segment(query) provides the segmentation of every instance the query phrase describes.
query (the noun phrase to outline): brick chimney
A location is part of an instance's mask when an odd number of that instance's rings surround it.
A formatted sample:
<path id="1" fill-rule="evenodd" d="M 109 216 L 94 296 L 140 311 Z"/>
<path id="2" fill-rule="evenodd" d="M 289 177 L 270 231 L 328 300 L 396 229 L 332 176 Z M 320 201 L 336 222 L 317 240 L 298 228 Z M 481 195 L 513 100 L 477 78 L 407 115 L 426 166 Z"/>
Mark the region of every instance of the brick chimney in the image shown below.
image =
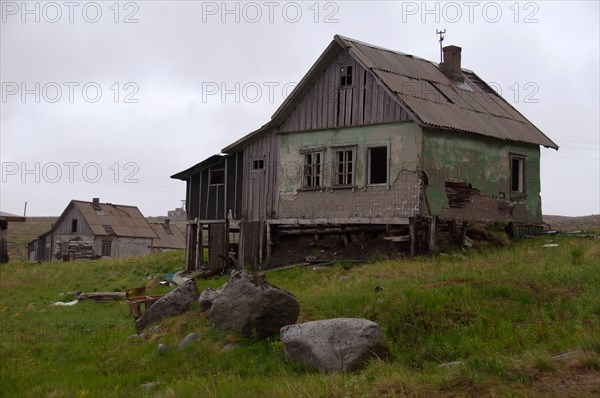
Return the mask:
<path id="1" fill-rule="evenodd" d="M 461 47 L 451 45 L 443 48 L 443 61 L 440 65 L 442 72 L 450 79 L 454 81 L 460 82 L 464 82 L 464 76 L 461 69 Z"/>
<path id="2" fill-rule="evenodd" d="M 92 203 L 93 207 L 99 207 L 99 198 L 93 198 Z"/>
<path id="3" fill-rule="evenodd" d="M 171 219 L 168 218 L 164 219 L 164 224 L 167 226 L 171 225 L 170 224 L 170 220 Z"/>

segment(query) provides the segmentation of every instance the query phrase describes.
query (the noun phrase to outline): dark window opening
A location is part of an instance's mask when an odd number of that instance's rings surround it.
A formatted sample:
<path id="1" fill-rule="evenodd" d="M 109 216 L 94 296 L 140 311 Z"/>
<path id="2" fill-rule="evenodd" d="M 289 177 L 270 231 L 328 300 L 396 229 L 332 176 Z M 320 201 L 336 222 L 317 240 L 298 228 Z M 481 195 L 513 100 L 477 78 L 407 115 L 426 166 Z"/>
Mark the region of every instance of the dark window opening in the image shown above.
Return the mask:
<path id="1" fill-rule="evenodd" d="M 386 145 L 381 147 L 373 147 L 369 148 L 368 153 L 368 164 L 369 168 L 368 173 L 368 184 L 383 184 L 387 183 L 388 177 L 388 162 L 387 149 Z"/>
<path id="2" fill-rule="evenodd" d="M 254 159 L 252 165 L 252 170 L 257 171 L 264 170 L 264 159 Z"/>
<path id="3" fill-rule="evenodd" d="M 321 152 L 314 152 L 312 153 L 308 153 L 304 155 L 303 180 L 303 187 L 321 187 L 321 173 L 322 167 Z"/>
<path id="4" fill-rule="evenodd" d="M 511 191 L 517 193 L 525 193 L 525 175 L 524 170 L 525 162 L 525 158 L 515 156 L 511 158 Z"/>
<path id="5" fill-rule="evenodd" d="M 225 175 L 225 171 L 224 169 L 220 169 L 218 170 L 210 170 L 209 179 L 209 185 L 217 185 L 224 184 Z"/>
<path id="6" fill-rule="evenodd" d="M 353 185 L 354 165 L 354 151 L 351 149 L 341 149 L 335 151 L 335 158 L 336 168 L 334 184 L 337 185 Z"/>
<path id="7" fill-rule="evenodd" d="M 71 233 L 76 233 L 77 231 L 78 224 L 78 220 L 77 219 L 73 219 L 71 225 Z"/>
<path id="8" fill-rule="evenodd" d="M 102 244 L 102 256 L 111 256 L 111 242 L 109 241 L 103 241 Z"/>
<path id="9" fill-rule="evenodd" d="M 345 65 L 340 67 L 340 87 L 344 87 L 351 86 L 353 83 L 353 66 L 351 65 Z"/>

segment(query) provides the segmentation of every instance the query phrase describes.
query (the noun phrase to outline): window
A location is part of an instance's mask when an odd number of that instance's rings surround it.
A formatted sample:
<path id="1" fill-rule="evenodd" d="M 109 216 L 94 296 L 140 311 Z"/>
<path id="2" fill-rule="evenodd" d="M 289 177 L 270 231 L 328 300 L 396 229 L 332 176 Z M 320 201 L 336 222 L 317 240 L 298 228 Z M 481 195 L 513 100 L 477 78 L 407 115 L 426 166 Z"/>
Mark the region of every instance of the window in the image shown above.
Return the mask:
<path id="1" fill-rule="evenodd" d="M 210 170 L 209 179 L 209 185 L 217 185 L 224 184 L 224 180 L 225 176 L 224 169 L 219 169 L 217 170 Z"/>
<path id="2" fill-rule="evenodd" d="M 368 185 L 385 184 L 388 182 L 388 156 L 387 154 L 388 150 L 387 146 L 376 146 L 368 148 Z"/>
<path id="3" fill-rule="evenodd" d="M 342 186 L 349 186 L 353 185 L 354 181 L 354 170 L 355 156 L 354 149 L 350 148 L 341 148 L 335 150 L 335 157 L 334 161 L 335 167 L 335 175 L 333 185 Z"/>
<path id="4" fill-rule="evenodd" d="M 254 159 L 252 162 L 252 171 L 263 171 L 264 169 L 264 159 Z"/>
<path id="5" fill-rule="evenodd" d="M 102 244 L 102 256 L 111 256 L 111 242 L 109 241 L 103 241 Z"/>
<path id="6" fill-rule="evenodd" d="M 525 193 L 525 156 L 511 155 L 511 192 L 514 193 L 521 194 Z"/>
<path id="7" fill-rule="evenodd" d="M 313 152 L 304 154 L 303 175 L 303 182 L 302 187 L 308 188 L 321 187 L 322 173 L 322 152 Z"/>
<path id="8" fill-rule="evenodd" d="M 73 219 L 71 225 L 71 233 L 76 233 L 77 231 L 78 224 L 78 220 L 77 219 Z"/>
<path id="9" fill-rule="evenodd" d="M 351 65 L 344 65 L 340 67 L 340 87 L 344 87 L 351 86 L 353 83 L 353 66 Z"/>

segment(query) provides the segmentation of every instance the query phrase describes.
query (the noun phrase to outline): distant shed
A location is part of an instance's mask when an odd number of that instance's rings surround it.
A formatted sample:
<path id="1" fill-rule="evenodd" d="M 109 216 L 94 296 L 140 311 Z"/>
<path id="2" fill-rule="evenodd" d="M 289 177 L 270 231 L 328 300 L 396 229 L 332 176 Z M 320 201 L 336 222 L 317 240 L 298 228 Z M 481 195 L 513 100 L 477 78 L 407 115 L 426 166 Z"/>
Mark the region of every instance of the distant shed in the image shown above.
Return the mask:
<path id="1" fill-rule="evenodd" d="M 24 217 L 0 211 L 0 263 L 6 263 L 9 261 L 8 248 L 8 222 L 25 222 L 26 218 Z"/>

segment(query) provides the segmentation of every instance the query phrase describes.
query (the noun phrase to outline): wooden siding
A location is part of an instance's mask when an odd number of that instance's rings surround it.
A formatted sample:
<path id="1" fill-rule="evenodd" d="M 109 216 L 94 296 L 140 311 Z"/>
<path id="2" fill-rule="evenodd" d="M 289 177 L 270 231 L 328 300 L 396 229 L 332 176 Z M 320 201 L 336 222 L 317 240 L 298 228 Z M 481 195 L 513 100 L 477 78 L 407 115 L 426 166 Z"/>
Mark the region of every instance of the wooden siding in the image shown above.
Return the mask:
<path id="1" fill-rule="evenodd" d="M 323 73 L 318 78 L 305 96 L 296 104 L 295 108 L 280 126 L 280 132 L 293 132 L 373 124 L 378 124 L 411 120 L 409 115 L 393 100 L 385 89 L 375 81 L 372 73 L 353 60 L 346 51 L 342 51 Z M 354 69 L 353 78 L 353 84 L 348 88 L 339 88 L 339 77 L 340 65 L 352 64 Z"/>
<path id="2" fill-rule="evenodd" d="M 238 220 L 241 216 L 243 185 L 244 155 L 243 150 L 227 157 L 226 182 L 227 182 L 226 197 L 226 217 L 231 212 L 232 217 Z"/>
<path id="3" fill-rule="evenodd" d="M 74 206 L 69 206 L 69 208 L 64 216 L 58 225 L 57 224 L 54 233 L 56 235 L 93 235 L 93 233 L 80 211 Z M 72 220 L 77 220 L 77 231 L 74 233 L 71 232 Z"/>
<path id="4" fill-rule="evenodd" d="M 278 138 L 274 131 L 270 131 L 263 134 L 249 143 L 244 148 L 244 165 L 243 178 L 244 182 L 242 192 L 242 208 L 241 219 L 245 221 L 263 221 L 268 218 L 276 218 L 277 188 L 278 156 Z M 264 159 L 264 171 L 251 171 L 253 159 Z"/>

